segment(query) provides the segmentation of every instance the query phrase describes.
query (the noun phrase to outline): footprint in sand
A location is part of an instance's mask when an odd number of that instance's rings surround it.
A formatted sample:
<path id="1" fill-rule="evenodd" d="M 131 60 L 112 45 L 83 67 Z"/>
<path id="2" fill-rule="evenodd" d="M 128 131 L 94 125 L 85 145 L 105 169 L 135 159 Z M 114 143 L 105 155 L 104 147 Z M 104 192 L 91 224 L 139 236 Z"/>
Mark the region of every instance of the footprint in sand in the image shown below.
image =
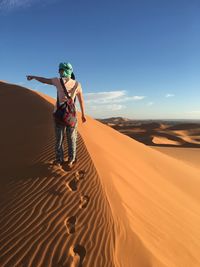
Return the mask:
<path id="1" fill-rule="evenodd" d="M 84 179 L 85 175 L 85 171 L 83 170 L 79 170 L 81 171 L 77 171 L 75 174 L 75 176 L 78 181 Z"/>
<path id="2" fill-rule="evenodd" d="M 71 191 L 75 191 L 77 190 L 78 182 L 83 179 L 84 179 L 85 173 L 85 171 L 81 170 L 79 172 L 78 170 L 75 174 L 75 178 L 74 176 L 73 180 L 70 181 L 67 185 Z"/>
<path id="3" fill-rule="evenodd" d="M 76 191 L 77 190 L 78 182 L 75 177 L 73 180 L 68 183 L 67 184 L 68 188 L 72 191 Z"/>
<path id="4" fill-rule="evenodd" d="M 70 253 L 71 251 L 71 255 L 73 259 L 71 264 L 70 267 L 80 267 L 84 266 L 82 264 L 86 254 L 86 249 L 82 246 L 78 244 L 73 247 L 72 246 Z"/>
<path id="5" fill-rule="evenodd" d="M 81 196 L 80 202 L 78 203 L 80 203 L 79 208 L 82 209 L 86 208 L 88 204 L 89 200 L 90 199 L 88 195 L 85 195 Z"/>
<path id="6" fill-rule="evenodd" d="M 65 223 L 67 230 L 68 233 L 71 234 L 75 233 L 75 230 L 76 218 L 77 220 L 76 216 L 73 216 L 65 220 Z"/>

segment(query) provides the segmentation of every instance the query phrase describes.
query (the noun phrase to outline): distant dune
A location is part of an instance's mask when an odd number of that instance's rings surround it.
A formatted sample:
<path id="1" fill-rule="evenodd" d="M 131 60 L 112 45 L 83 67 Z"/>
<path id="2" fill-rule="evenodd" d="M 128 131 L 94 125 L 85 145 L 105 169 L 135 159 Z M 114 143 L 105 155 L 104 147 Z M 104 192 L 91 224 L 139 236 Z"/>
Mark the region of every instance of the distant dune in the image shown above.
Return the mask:
<path id="1" fill-rule="evenodd" d="M 51 162 L 54 158 L 54 131 L 52 121 L 52 114 L 54 100 L 49 97 L 18 86 L 0 82 L 0 113 L 2 131 L 0 141 L 1 149 L 0 160 L 1 164 L 0 191 L 0 266 L 5 267 L 86 267 L 184 267 L 188 266 L 195 267 L 200 266 L 199 252 L 200 248 L 200 196 L 199 192 L 200 184 L 200 170 L 181 161 L 153 149 L 87 116 L 87 124 L 82 124 L 79 117 L 78 156 L 78 163 L 72 171 L 53 167 Z M 152 125 L 148 131 L 152 132 L 155 128 L 164 129 L 165 125 Z M 196 135 L 194 127 L 188 139 L 193 142 Z M 181 140 L 186 137 L 185 129 L 180 129 L 182 135 Z M 147 132 L 147 128 L 138 128 L 142 133 Z M 169 133 L 180 130 L 167 128 Z"/>
<path id="2" fill-rule="evenodd" d="M 200 121 L 194 122 L 187 121 L 187 123 L 180 121 L 154 121 L 156 122 L 148 121 L 138 121 L 130 120 L 118 117 L 116 121 L 114 118 L 102 119 L 100 121 L 112 127 L 120 132 L 129 136 L 130 137 L 147 145 L 156 146 L 163 146 L 167 147 L 171 146 L 184 147 L 200 147 Z"/>

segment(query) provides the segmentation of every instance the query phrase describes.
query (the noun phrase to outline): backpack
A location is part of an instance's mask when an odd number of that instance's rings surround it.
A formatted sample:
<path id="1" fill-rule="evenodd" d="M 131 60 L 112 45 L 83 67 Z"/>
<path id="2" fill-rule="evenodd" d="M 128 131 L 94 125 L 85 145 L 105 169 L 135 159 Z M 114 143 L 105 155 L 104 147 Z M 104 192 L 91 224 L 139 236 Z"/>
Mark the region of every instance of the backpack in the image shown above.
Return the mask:
<path id="1" fill-rule="evenodd" d="M 64 92 L 67 97 L 67 100 L 61 105 L 59 105 L 59 101 L 58 94 L 57 92 L 57 110 L 53 113 L 55 121 L 58 124 L 65 126 L 75 127 L 75 126 L 77 122 L 77 117 L 75 104 L 76 96 L 73 102 L 73 100 L 69 95 L 69 94 L 66 89 L 64 84 L 62 78 L 60 78 L 60 81 L 63 88 Z M 77 80 L 73 88 L 71 89 L 75 91 L 78 86 L 78 83 Z"/>

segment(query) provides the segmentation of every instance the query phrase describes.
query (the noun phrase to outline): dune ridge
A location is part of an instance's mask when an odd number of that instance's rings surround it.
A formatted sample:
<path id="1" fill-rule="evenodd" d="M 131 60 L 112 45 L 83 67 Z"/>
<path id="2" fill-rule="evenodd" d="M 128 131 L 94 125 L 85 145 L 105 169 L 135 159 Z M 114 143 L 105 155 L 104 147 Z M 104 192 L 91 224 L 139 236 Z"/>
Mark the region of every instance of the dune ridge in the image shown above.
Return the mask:
<path id="1" fill-rule="evenodd" d="M 58 267 L 97 266 L 113 266 L 114 224 L 108 202 L 93 164 L 80 135 L 78 137 L 78 156 L 79 160 L 74 170 L 70 172 L 51 166 L 51 161 L 54 157 L 54 132 L 51 115 L 53 106 L 38 94 L 27 89 L 8 84 L 0 84 L 1 110 L 1 122 L 4 118 L 3 110 L 6 106 L 6 100 L 8 96 L 15 111 L 15 129 L 14 134 L 9 134 L 13 127 L 13 120 L 8 120 L 4 126 L 0 141 L 4 148 L 4 153 L 1 153 L 1 163 L 3 167 L 1 171 L 0 188 L 0 266 L 4 267 L 13 266 L 19 267 L 36 266 Z M 26 117 L 22 117 L 23 109 L 19 103 L 26 103 Z"/>

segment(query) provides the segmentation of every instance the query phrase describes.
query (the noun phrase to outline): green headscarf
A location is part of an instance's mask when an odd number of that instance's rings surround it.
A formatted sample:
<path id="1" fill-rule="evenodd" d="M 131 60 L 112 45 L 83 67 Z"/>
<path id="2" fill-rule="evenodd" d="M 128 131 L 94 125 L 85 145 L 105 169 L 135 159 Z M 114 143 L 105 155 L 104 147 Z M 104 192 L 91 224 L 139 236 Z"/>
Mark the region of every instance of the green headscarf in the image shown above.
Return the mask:
<path id="1" fill-rule="evenodd" d="M 59 66 L 59 71 L 60 69 L 64 70 L 62 76 L 63 77 L 70 77 L 71 79 L 71 75 L 73 71 L 73 68 L 71 64 L 69 63 L 60 63 Z"/>

